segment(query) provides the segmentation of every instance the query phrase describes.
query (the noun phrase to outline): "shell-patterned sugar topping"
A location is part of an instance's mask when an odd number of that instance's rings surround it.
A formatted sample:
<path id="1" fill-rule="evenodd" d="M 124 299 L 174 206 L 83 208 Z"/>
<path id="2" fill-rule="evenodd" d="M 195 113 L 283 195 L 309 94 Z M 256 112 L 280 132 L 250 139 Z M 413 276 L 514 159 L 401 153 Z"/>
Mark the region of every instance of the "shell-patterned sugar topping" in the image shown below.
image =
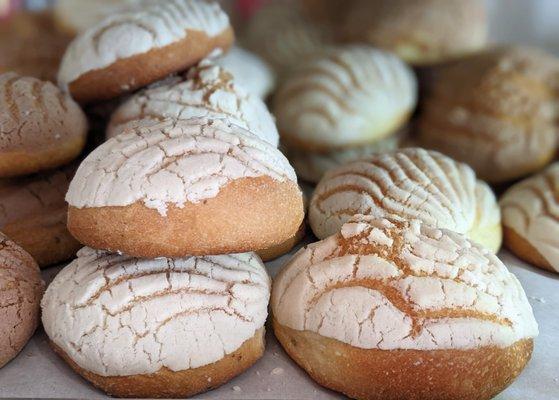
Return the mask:
<path id="1" fill-rule="evenodd" d="M 129 205 L 141 201 L 146 207 L 157 209 L 161 215 L 166 215 L 167 206 L 171 204 L 180 207 L 186 203 L 196 203 L 217 196 L 223 186 L 237 179 L 266 176 L 278 181 L 297 181 L 295 173 L 287 160 L 279 150 L 248 131 L 222 120 L 193 119 L 175 121 L 151 122 L 132 128 L 102 144 L 83 161 L 70 185 L 66 199 L 71 206 L 82 208 Z"/>
<path id="2" fill-rule="evenodd" d="M 370 156 L 366 159 L 343 165 L 328 172 L 318 185 L 311 200 L 309 214 L 311 226 L 318 237 L 323 238 L 338 232 L 342 225 L 356 214 L 373 215 L 388 217 L 394 216 L 409 219 L 418 219 L 432 226 L 449 229 L 462 234 L 496 252 L 501 244 L 500 210 L 494 195 L 489 186 L 478 180 L 471 168 L 439 153 L 417 148 L 409 148 L 390 153 Z"/>
<path id="3" fill-rule="evenodd" d="M 237 83 L 233 76 L 221 67 L 209 60 L 205 60 L 182 76 L 170 78 L 162 83 L 157 83 L 145 90 L 134 95 L 114 112 L 108 130 L 108 137 L 113 137 L 122 131 L 123 125 L 129 122 L 146 118 L 160 120 L 167 118 L 180 119 L 200 118 L 204 117 L 213 118 L 223 118 L 241 127 L 250 131 L 275 146 L 279 144 L 279 135 L 274 120 L 266 106 L 261 99 L 249 93 Z"/>
<path id="4" fill-rule="evenodd" d="M 92 70 L 101 69 L 108 66 L 117 60 L 148 52 L 152 49 L 166 46 L 185 38 L 189 31 L 201 32 L 211 37 L 215 37 L 229 28 L 229 21 L 228 17 L 216 1 L 200 0 L 174 0 L 158 1 L 150 0 L 131 10 L 109 16 L 83 33 L 75 39 L 69 47 L 63 59 L 58 78 L 60 84 L 65 87 L 83 74 Z"/>
<path id="5" fill-rule="evenodd" d="M 415 220 L 366 218 L 345 224 L 340 233 L 301 249 L 275 279 L 272 296 L 272 311 L 277 322 L 292 329 L 310 331 L 360 348 L 389 350 L 400 349 L 434 350 L 443 349 L 471 349 L 487 346 L 507 347 L 522 339 L 536 337 L 538 330 L 529 302 L 519 282 L 495 255 L 457 233 L 432 227 Z"/>
<path id="6" fill-rule="evenodd" d="M 332 32 L 324 27 L 314 24 L 304 16 L 297 0 L 271 1 L 265 5 L 251 18 L 244 37 L 243 45 L 260 56 L 272 66 L 280 78 L 284 78 L 303 61 L 323 52 L 332 43 Z"/>
<path id="7" fill-rule="evenodd" d="M 254 253 L 173 259 L 141 259 L 85 248 L 79 252 L 76 260 L 60 272 L 48 289 L 42 302 L 44 328 L 51 340 L 75 361 L 81 368 L 103 376 L 117 376 L 155 373 L 164 367 L 175 372 L 210 364 L 235 351 L 263 327 L 266 319 L 270 288 L 270 280 L 261 261 Z"/>
<path id="8" fill-rule="evenodd" d="M 415 77 L 410 68 L 394 55 L 366 46 L 350 46 L 330 50 L 326 55 L 318 57 L 303 65 L 293 73 L 280 89 L 274 100 L 274 111 L 278 121 L 278 126 L 287 141 L 304 147 L 324 149 L 342 147 L 350 147 L 380 139 L 394 132 L 404 124 L 416 105 L 417 95 L 417 86 Z"/>
<path id="9" fill-rule="evenodd" d="M 500 200 L 503 217 L 503 223 L 505 227 L 511 229 L 535 248 L 553 269 L 559 272 L 559 163 L 555 163 L 544 171 L 517 184 L 507 191 Z"/>
<path id="10" fill-rule="evenodd" d="M 87 130 L 87 118 L 80 108 L 71 98 L 50 82 L 43 81 L 30 77 L 24 77 L 12 72 L 0 74 L 0 151 L 40 150 L 47 146 L 51 147 L 57 143 L 63 144 L 68 138 L 85 137 Z"/>

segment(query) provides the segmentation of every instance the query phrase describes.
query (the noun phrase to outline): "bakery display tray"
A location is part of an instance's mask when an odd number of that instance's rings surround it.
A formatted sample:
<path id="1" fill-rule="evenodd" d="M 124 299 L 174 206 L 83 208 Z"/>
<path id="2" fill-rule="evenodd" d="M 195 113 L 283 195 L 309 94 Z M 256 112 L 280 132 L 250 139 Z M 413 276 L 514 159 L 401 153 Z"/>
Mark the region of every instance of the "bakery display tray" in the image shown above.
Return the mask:
<path id="1" fill-rule="evenodd" d="M 559 275 L 546 272 L 532 267 L 522 262 L 506 251 L 501 251 L 500 256 L 503 261 L 520 280 L 528 296 L 540 328 L 540 334 L 535 343 L 535 350 L 531 361 L 520 377 L 505 391 L 495 399 L 502 400 L 559 400 Z M 108 397 L 96 389 L 76 374 L 50 350 L 45 332 L 40 328 L 25 348 L 17 358 L 0 370 L 0 398 L 76 398 L 103 399 Z M 345 397 L 316 385 L 295 363 L 291 361 L 276 340 L 269 326 L 267 332 L 267 345 L 264 357 L 245 373 L 221 387 L 195 397 L 200 399 L 340 399 Z M 291 255 L 287 255 L 267 264 L 272 278 Z M 60 268 L 51 268 L 43 272 L 45 281 L 50 282 Z"/>

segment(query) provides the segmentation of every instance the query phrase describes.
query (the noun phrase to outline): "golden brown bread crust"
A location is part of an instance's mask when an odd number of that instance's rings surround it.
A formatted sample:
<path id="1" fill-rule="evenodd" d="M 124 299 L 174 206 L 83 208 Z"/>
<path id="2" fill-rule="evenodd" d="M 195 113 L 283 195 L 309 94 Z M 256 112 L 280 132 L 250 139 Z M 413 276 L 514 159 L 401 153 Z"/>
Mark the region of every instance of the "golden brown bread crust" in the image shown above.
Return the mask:
<path id="1" fill-rule="evenodd" d="M 6 224 L 2 229 L 2 231 L 31 255 L 41 268 L 65 261 L 75 256 L 76 252 L 83 246 L 68 232 L 66 225 L 67 213 L 67 207 L 63 207 L 55 210 L 48 211 Z"/>
<path id="2" fill-rule="evenodd" d="M 557 272 L 545 258 L 541 255 L 539 251 L 513 229 L 503 225 L 504 243 L 507 248 L 519 258 L 529 263 L 546 270 L 557 273 Z"/>
<path id="3" fill-rule="evenodd" d="M 273 260 L 282 256 L 288 253 L 298 244 L 303 240 L 306 235 L 306 224 L 304 220 L 295 234 L 287 240 L 279 244 L 256 252 L 263 262 L 267 262 Z"/>
<path id="4" fill-rule="evenodd" d="M 69 84 L 69 90 L 73 98 L 79 103 L 84 104 L 98 102 L 115 98 L 125 93 L 131 92 L 176 72 L 184 71 L 205 57 L 215 48 L 226 50 L 231 46 L 234 40 L 233 29 L 229 27 L 217 36 L 211 37 L 202 32 L 196 31 L 188 31 L 185 38 L 170 45 L 159 48 L 155 48 L 147 52 L 119 60 L 107 67 L 87 72 Z"/>
<path id="5" fill-rule="evenodd" d="M 93 248 L 124 252 L 129 255 L 139 257 L 178 257 L 236 253 L 264 249 L 281 243 L 294 236 L 303 221 L 304 213 L 302 195 L 297 184 L 291 181 L 280 182 L 268 177 L 238 179 L 223 187 L 216 197 L 196 203 L 187 203 L 181 208 L 174 206 L 168 207 L 167 216 L 163 217 L 157 210 L 148 208 L 141 202 L 122 207 L 79 208 L 69 207 L 68 229 L 80 242 Z"/>
<path id="6" fill-rule="evenodd" d="M 559 59 L 536 49 L 517 47 L 504 47 L 487 51 L 464 59 L 439 69 L 435 81 L 426 96 L 418 123 L 419 141 L 422 146 L 440 151 L 459 161 L 465 162 L 472 166 L 480 178 L 493 183 L 505 182 L 516 179 L 541 169 L 553 159 L 557 142 L 557 110 L 559 87 Z"/>
<path id="7" fill-rule="evenodd" d="M 6 178 L 20 176 L 35 173 L 68 164 L 79 156 L 85 145 L 87 135 L 68 137 L 64 142 L 55 147 L 46 148 L 30 149 L 18 151 L 0 152 L 0 177 Z"/>
<path id="8" fill-rule="evenodd" d="M 73 370 L 89 381 L 95 386 L 112 396 L 128 398 L 185 398 L 217 387 L 227 382 L 253 365 L 256 361 L 262 357 L 265 347 L 264 328 L 260 328 L 253 337 L 244 342 L 242 346 L 234 352 L 227 355 L 222 359 L 212 364 L 188 370 L 175 372 L 165 368 L 153 374 L 112 377 L 104 377 L 85 370 L 80 367 L 61 349 L 52 342 L 50 344 L 56 353 L 71 366 Z"/>
<path id="9" fill-rule="evenodd" d="M 273 325 L 275 335 L 289 355 L 318 383 L 333 390 L 340 391 L 352 398 L 372 400 L 488 400 L 506 388 L 520 373 L 530 358 L 533 348 L 533 339 L 528 339 L 520 341 L 506 348 L 486 347 L 473 350 L 437 350 L 433 351 L 361 349 L 308 331 L 297 331 L 281 325 L 274 318 Z"/>

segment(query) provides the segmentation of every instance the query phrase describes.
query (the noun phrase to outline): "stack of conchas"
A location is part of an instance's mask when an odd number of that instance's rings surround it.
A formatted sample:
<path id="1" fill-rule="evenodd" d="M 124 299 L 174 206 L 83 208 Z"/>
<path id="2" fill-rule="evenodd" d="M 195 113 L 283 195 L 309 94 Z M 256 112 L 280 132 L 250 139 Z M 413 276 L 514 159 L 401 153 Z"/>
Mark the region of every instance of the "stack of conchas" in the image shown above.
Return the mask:
<path id="1" fill-rule="evenodd" d="M 301 178 L 310 182 L 317 182 L 327 170 L 338 165 L 382 151 L 397 149 L 400 139 L 399 130 L 403 129 L 415 108 L 417 98 L 415 77 L 411 69 L 394 55 L 365 45 L 356 45 L 333 48 L 303 64 L 285 80 L 274 97 L 274 110 L 281 136 L 287 152 Z"/>
<path id="2" fill-rule="evenodd" d="M 259 97 L 237 85 L 231 73 L 206 58 L 232 46 L 233 33 L 226 15 L 216 2 L 203 0 L 174 0 L 163 2 L 141 2 L 124 11 L 110 16 L 82 32 L 69 47 L 60 69 L 60 84 L 82 103 L 105 101 L 145 86 L 150 86 L 132 95 L 112 116 L 107 141 L 92 152 L 80 165 L 65 197 L 69 204 L 68 223 L 70 232 L 84 245 L 76 260 L 62 270 L 49 287 L 42 301 L 44 327 L 56 352 L 77 372 L 110 395 L 130 397 L 186 397 L 218 386 L 251 367 L 264 353 L 264 328 L 270 294 L 270 280 L 257 251 L 277 254 L 293 243 L 304 218 L 303 200 L 293 168 L 277 148 L 278 134 L 273 119 Z M 165 80 L 170 73 L 179 74 Z"/>
<path id="3" fill-rule="evenodd" d="M 24 77 L 11 71 L 0 75 L 0 217 L 0 229 L 32 255 L 42 267 L 67 260 L 75 255 L 80 245 L 66 231 L 66 206 L 64 199 L 74 168 L 66 165 L 79 156 L 85 144 L 88 128 L 86 117 L 78 105 L 66 94 L 53 84 L 33 77 Z"/>

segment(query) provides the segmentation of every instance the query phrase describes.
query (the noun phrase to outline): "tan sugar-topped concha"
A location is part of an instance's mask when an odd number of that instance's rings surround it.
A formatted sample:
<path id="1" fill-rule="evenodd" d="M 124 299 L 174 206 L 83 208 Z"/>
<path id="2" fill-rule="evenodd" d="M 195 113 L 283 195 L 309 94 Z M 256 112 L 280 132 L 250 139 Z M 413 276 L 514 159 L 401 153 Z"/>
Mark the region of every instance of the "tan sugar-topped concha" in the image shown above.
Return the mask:
<path id="1" fill-rule="evenodd" d="M 348 14 L 344 19 L 342 34 L 350 42 L 365 42 L 380 48 L 393 52 L 409 63 L 416 66 L 432 65 L 458 58 L 483 49 L 488 43 L 488 25 L 486 7 L 483 0 L 362 0 L 353 1 Z"/>
<path id="2" fill-rule="evenodd" d="M 66 226 L 67 214 L 67 205 L 64 198 L 75 169 L 75 164 L 61 169 L 24 177 L 0 180 L 0 230 L 19 245 L 33 257 L 40 267 L 44 267 L 65 261 L 73 257 L 81 246 L 69 233 Z"/>
<path id="3" fill-rule="evenodd" d="M 177 119 L 204 118 L 221 118 L 250 131 L 275 146 L 279 145 L 279 135 L 274 120 L 263 101 L 258 97 L 247 92 L 242 86 L 237 84 L 232 74 L 209 60 L 204 60 L 198 66 L 191 68 L 185 75 L 170 78 L 162 83 L 156 83 L 151 87 L 134 95 L 116 110 L 112 116 L 107 131 L 107 136 L 112 137 L 122 131 L 124 126 L 129 126 L 143 119 L 149 119 L 162 120 L 166 118 Z"/>
<path id="4" fill-rule="evenodd" d="M 368 46 L 357 45 L 332 49 L 325 54 L 301 65 L 280 88 L 274 99 L 274 112 L 283 141 L 289 146 L 307 150 L 325 152 L 335 149 L 356 147 L 376 141 L 393 134 L 406 123 L 416 104 L 416 80 L 411 69 L 395 56 Z"/>
<path id="5" fill-rule="evenodd" d="M 39 322 L 40 316 L 40 302 L 44 289 L 44 283 L 41 279 L 40 271 L 36 263 L 30 255 L 0 232 L 0 334 L 2 338 L 0 342 L 0 368 L 10 361 L 21 351 L 33 334 Z"/>
<path id="6" fill-rule="evenodd" d="M 455 231 L 464 234 L 472 240 L 483 245 L 493 252 L 497 252 L 501 244 L 502 236 L 500 211 L 495 197 L 488 185 L 477 179 L 471 168 L 437 152 L 416 148 L 410 148 L 384 154 L 373 155 L 361 160 L 338 167 L 329 171 L 319 183 L 312 197 L 309 210 L 309 218 L 312 229 L 319 238 L 324 238 L 338 232 L 342 225 L 354 216 L 360 214 L 384 217 L 400 217 L 407 220 L 418 219 L 430 225 Z"/>
<path id="7" fill-rule="evenodd" d="M 500 201 L 502 211 L 505 243 L 510 250 L 521 258 L 539 267 L 555 272 L 559 272 L 559 163 L 555 163 L 542 172 L 524 180 L 510 188 L 503 196 Z"/>
<path id="8" fill-rule="evenodd" d="M 0 74 L 0 177 L 9 177 L 28 174 L 52 168 L 69 163 L 79 155 L 84 146 L 87 133 L 87 120 L 85 115 L 78 105 L 67 95 L 51 83 L 28 77 L 23 77 L 14 73 Z"/>
<path id="9" fill-rule="evenodd" d="M 559 106 L 559 59 L 538 49 L 521 47 L 505 47 L 491 50 L 472 56 L 441 69 L 432 89 L 426 97 L 419 121 L 419 141 L 423 146 L 436 149 L 472 166 L 480 178 L 493 182 L 503 182 L 519 178 L 539 170 L 553 159 L 558 137 L 557 121 Z"/>
<path id="10" fill-rule="evenodd" d="M 183 71 L 195 64 L 216 49 L 228 49 L 232 43 L 234 35 L 227 16 L 216 1 L 196 0 L 169 0 L 162 2 L 148 2 L 141 7 L 110 15 L 78 36 L 70 45 L 63 59 L 58 76 L 59 85 L 66 89 L 79 103 L 88 103 L 111 99 L 159 80 L 172 73 Z"/>
<path id="11" fill-rule="evenodd" d="M 264 5 L 253 15 L 248 23 L 242 42 L 249 49 L 264 59 L 274 70 L 280 80 L 284 79 L 303 62 L 323 52 L 333 43 L 333 32 L 329 29 L 313 22 L 303 14 L 298 0 L 269 1 Z"/>
<path id="12" fill-rule="evenodd" d="M 83 243 L 95 248 L 105 249 L 142 257 L 201 255 L 229 253 L 263 249 L 282 243 L 295 235 L 304 217 L 302 194 L 297 184 L 295 173 L 285 157 L 273 146 L 248 131 L 222 120 L 193 119 L 187 120 L 157 122 L 132 128 L 106 142 L 89 155 L 80 166 L 71 184 L 66 198 L 70 206 L 68 223 L 70 231 Z"/>
<path id="13" fill-rule="evenodd" d="M 529 303 L 520 283 L 494 254 L 457 233 L 448 230 L 431 227 L 421 222 L 390 218 L 366 218 L 344 224 L 340 233 L 301 249 L 274 280 L 271 302 L 276 336 L 292 358 L 322 385 L 359 399 L 481 399 L 488 400 L 504 389 L 520 373 L 531 356 L 534 338 L 539 332 Z"/>
<path id="14" fill-rule="evenodd" d="M 246 370 L 264 354 L 264 329 L 270 293 L 270 280 L 260 259 L 253 253 L 177 259 L 141 259 L 85 248 L 79 251 L 77 259 L 58 274 L 46 292 L 42 302 L 42 323 L 55 350 L 78 373 L 111 395 L 121 397 L 187 397 L 220 385 Z"/>

